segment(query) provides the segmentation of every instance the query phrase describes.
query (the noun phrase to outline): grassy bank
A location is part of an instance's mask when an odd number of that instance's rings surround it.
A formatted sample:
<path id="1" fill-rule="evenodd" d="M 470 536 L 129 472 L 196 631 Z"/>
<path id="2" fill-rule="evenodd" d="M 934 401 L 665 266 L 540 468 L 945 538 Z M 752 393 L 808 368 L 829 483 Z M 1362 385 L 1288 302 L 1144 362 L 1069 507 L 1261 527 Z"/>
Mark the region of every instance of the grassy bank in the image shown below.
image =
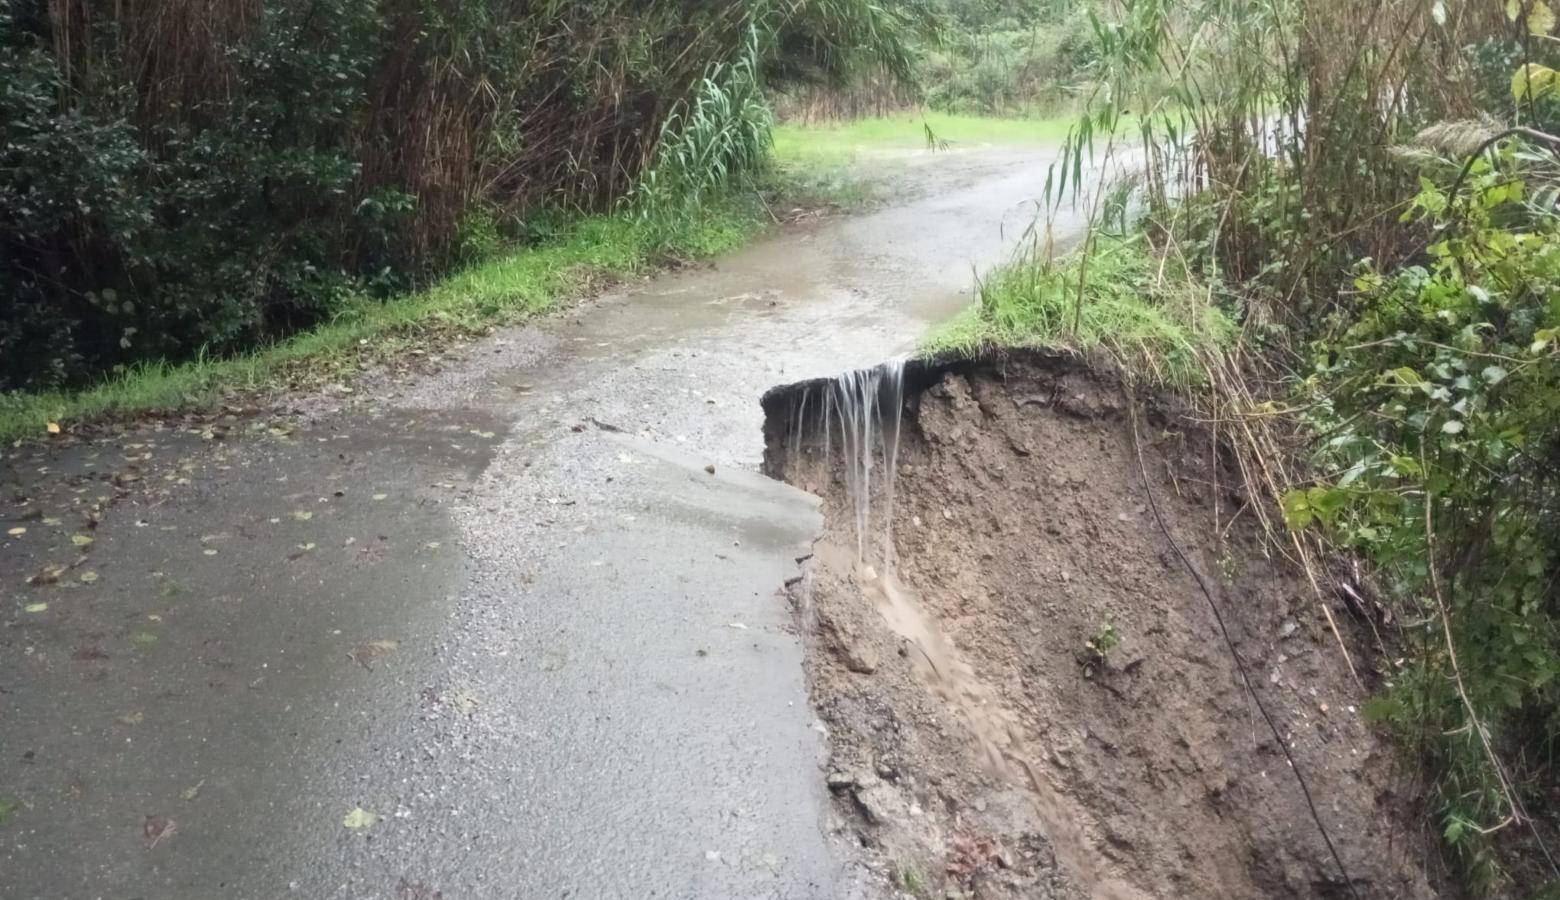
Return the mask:
<path id="1" fill-rule="evenodd" d="M 926 149 L 928 145 L 927 129 L 951 150 L 994 145 L 1059 145 L 1066 137 L 1073 118 L 1033 119 L 1004 119 L 931 112 L 909 112 L 846 122 L 804 126 L 789 124 L 774 128 L 774 152 L 776 159 L 784 163 L 849 163 L 864 154 L 885 154 Z"/>
<path id="2" fill-rule="evenodd" d="M 1086 258 L 1081 250 L 1054 260 L 1019 258 L 988 273 L 978 282 L 978 303 L 930 334 L 923 348 L 930 352 L 955 351 L 969 356 L 1000 347 L 1041 347 L 1107 351 L 1129 369 L 1159 382 L 1184 385 L 1201 379 L 1205 354 L 1229 343 L 1236 333 L 1233 321 L 1173 259 L 1165 259 L 1140 236 L 1124 238 L 1097 236 Z"/>
<path id="3" fill-rule="evenodd" d="M 68 430 L 72 425 L 209 408 L 231 398 L 336 382 L 414 349 L 481 333 L 486 329 L 550 310 L 588 290 L 593 282 L 644 272 L 670 258 L 711 256 L 737 246 L 761 229 L 763 212 L 755 207 L 727 204 L 673 235 L 647 221 L 620 217 L 595 217 L 582 220 L 553 242 L 507 254 L 456 273 L 425 290 L 386 302 L 364 298 L 354 301 L 323 326 L 250 353 L 219 359 L 203 357 L 178 366 L 159 363 L 139 366 L 80 392 L 0 394 L 0 441 L 47 436 L 52 426 Z"/>

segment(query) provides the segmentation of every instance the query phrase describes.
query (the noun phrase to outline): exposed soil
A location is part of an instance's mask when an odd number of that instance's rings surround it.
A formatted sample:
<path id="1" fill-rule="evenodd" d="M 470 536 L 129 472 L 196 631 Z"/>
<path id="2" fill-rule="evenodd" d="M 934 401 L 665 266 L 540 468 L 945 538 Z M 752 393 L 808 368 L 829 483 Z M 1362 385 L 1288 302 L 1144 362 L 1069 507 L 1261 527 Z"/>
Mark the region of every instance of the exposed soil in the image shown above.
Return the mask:
<path id="1" fill-rule="evenodd" d="M 800 400 L 828 383 L 779 389 L 765 397 L 768 472 L 823 496 L 829 525 L 793 598 L 807 641 L 810 691 L 831 738 L 829 781 L 840 816 L 911 896 L 995 898 L 1414 898 L 1435 896 L 1423 872 L 1423 842 L 1404 828 L 1391 753 L 1362 721 L 1363 690 L 1355 683 L 1306 578 L 1266 548 L 1230 464 L 1203 429 L 1162 402 L 1138 416 L 1143 464 L 1166 524 L 1163 531 L 1144 491 L 1127 394 L 1118 379 L 1063 357 L 1029 354 L 1003 361 L 914 367 L 907 374 L 892 515 L 892 566 L 872 553 L 882 525 L 872 524 L 864 564 L 858 562 L 855 500 L 847 490 L 837 421 L 828 437 Z M 1205 578 L 1262 700 L 1283 732 L 1353 887 L 1340 874 L 1285 758 L 1246 690 L 1199 584 L 1172 551 L 1167 530 Z"/>

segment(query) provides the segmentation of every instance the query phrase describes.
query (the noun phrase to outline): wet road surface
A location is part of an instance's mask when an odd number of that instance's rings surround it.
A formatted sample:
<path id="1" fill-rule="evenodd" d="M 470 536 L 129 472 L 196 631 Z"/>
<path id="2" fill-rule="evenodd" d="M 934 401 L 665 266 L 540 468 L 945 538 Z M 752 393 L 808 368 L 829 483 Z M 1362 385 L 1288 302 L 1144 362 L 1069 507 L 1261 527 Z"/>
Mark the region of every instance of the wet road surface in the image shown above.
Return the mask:
<path id="1" fill-rule="evenodd" d="M 920 156 L 902 163 L 912 199 L 861 217 L 784 230 L 714 264 L 648 281 L 567 314 L 499 334 L 431 363 L 422 377 L 386 374 L 314 399 L 299 425 L 247 420 L 183 428 L 172 424 L 62 451 L 19 450 L 6 464 L 6 517 L 0 574 L 0 811 L 0 895 L 9 898 L 243 898 L 870 897 L 876 882 L 831 825 L 819 767 L 826 738 L 808 706 L 791 615 L 776 592 L 796 571 L 820 525 L 815 498 L 755 474 L 763 450 L 758 395 L 773 385 L 872 364 L 911 347 L 926 325 L 968 304 L 973 267 L 994 263 L 1031 220 L 1046 153 L 1007 149 Z"/>

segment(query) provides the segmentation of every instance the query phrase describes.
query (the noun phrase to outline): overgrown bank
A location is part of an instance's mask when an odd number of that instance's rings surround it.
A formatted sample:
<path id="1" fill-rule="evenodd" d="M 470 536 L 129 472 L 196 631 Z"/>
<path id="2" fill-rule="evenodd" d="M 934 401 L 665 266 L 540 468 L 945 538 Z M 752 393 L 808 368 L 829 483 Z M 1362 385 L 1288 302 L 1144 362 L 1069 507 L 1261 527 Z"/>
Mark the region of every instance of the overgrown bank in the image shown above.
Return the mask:
<path id="1" fill-rule="evenodd" d="M 1100 86 L 1055 173 L 1053 202 L 1083 204 L 1100 227 L 1071 257 L 1053 261 L 1042 233 L 1030 255 L 986 280 L 978 309 L 944 343 L 1105 345 L 1136 375 L 1198 384 L 1208 417 L 1237 451 L 1253 495 L 1242 513 L 1262 522 L 1273 548 L 1304 572 L 1351 668 L 1377 695 L 1363 712 L 1375 726 L 1396 736 L 1411 764 L 1405 777 L 1460 884 L 1474 896 L 1560 897 L 1560 588 L 1560 350 L 1560 269 L 1553 12 L 1545 2 L 1381 3 L 1367 8 L 1314 0 L 1234 4 L 1196 0 L 1129 2 L 1099 35 Z M 1110 185 L 1092 184 L 1096 161 L 1130 149 L 1133 174 Z M 1348 633 L 1366 637 L 1350 654 Z"/>
<path id="2" fill-rule="evenodd" d="M 367 298 L 394 296 L 459 262 L 479 259 L 506 242 L 547 244 L 559 217 L 611 211 L 632 193 L 638 210 L 676 218 L 709 187 L 739 174 L 762 155 L 762 87 L 802 80 L 829 84 L 868 64 L 902 77 L 916 19 L 904 9 L 848 0 L 519 2 L 447 3 L 440 0 L 256 0 L 216 4 L 184 0 L 132 5 L 2 0 L 0 18 L 0 254 L 0 390 L 69 388 L 130 366 L 236 352 L 352 312 Z"/>
<path id="3" fill-rule="evenodd" d="M 684 256 L 703 257 L 732 248 L 764 225 L 757 211 L 725 202 L 676 235 L 630 217 L 595 217 L 568 225 L 565 231 L 541 245 L 471 266 L 427 289 L 384 300 L 358 295 L 343 303 L 329 322 L 256 350 L 177 363 L 160 360 L 136 365 L 81 390 L 29 391 L 0 396 L 0 441 L 43 436 L 49 431 L 107 420 L 211 409 L 227 401 L 242 403 L 279 391 L 341 384 L 379 363 L 399 359 L 407 353 L 437 351 L 440 346 L 552 308 L 600 285 Z"/>

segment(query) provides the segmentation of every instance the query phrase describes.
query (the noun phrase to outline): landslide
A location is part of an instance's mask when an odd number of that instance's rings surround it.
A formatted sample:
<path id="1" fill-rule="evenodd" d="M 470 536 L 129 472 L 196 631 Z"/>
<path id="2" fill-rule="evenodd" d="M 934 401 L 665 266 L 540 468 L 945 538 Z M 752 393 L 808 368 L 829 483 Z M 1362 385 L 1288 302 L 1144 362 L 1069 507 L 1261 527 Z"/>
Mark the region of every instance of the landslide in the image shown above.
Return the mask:
<path id="1" fill-rule="evenodd" d="M 1064 355 L 1034 352 L 943 364 L 914 361 L 874 389 L 875 403 L 853 403 L 846 379 L 779 387 L 765 396 L 768 473 L 822 496 L 828 525 L 791 596 L 805 641 L 811 696 L 829 736 L 831 759 L 824 776 L 835 798 L 837 827 L 853 833 L 906 895 L 999 898 L 1416 898 L 1436 896 L 1424 871 L 1425 843 L 1411 827 L 1411 801 L 1391 751 L 1363 721 L 1364 689 L 1354 680 L 1311 584 L 1262 534 L 1230 453 L 1184 409 L 1164 398 L 1132 402 L 1120 376 Z M 1204 579 L 1259 697 L 1284 737 L 1339 859 L 1330 852 L 1293 771 L 1247 690 L 1202 588 L 1171 546 L 1171 537 Z M 1367 630 L 1340 605 L 1334 613 L 1357 661 L 1368 660 Z M 874 422 L 867 473 L 846 436 L 863 416 Z"/>

